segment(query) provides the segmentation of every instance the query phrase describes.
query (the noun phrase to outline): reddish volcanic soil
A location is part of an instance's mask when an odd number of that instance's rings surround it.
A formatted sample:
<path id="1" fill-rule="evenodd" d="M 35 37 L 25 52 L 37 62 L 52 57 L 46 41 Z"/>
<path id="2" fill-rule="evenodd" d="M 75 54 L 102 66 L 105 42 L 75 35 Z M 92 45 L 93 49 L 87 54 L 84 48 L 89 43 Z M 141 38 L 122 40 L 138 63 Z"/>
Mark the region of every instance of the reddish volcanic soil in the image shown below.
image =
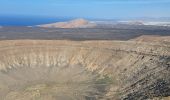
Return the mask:
<path id="1" fill-rule="evenodd" d="M 52 28 L 89 28 L 97 26 L 95 24 L 91 23 L 88 21 L 84 19 L 76 19 L 71 21 L 65 22 L 61 22 L 53 23 L 49 24 L 39 25 L 39 27 Z"/>

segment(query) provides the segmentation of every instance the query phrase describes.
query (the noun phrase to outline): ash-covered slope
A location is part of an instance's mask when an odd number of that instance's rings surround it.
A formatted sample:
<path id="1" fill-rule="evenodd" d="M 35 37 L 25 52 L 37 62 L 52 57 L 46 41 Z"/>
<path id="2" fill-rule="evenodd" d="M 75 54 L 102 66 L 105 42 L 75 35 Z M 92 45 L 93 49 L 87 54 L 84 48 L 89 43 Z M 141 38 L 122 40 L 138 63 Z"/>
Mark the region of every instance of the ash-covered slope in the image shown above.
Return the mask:
<path id="1" fill-rule="evenodd" d="M 84 19 L 74 19 L 76 20 L 72 20 L 67 22 L 60 22 L 48 24 L 40 25 L 38 25 L 38 27 L 51 28 L 92 28 L 96 26 L 96 24 L 90 22 Z"/>
<path id="2" fill-rule="evenodd" d="M 151 99 L 159 97 L 165 97 L 170 96 L 170 50 L 170 44 L 152 43 L 129 41 L 124 42 L 120 41 L 88 41 L 84 42 L 64 41 L 44 41 L 39 41 L 19 40 L 17 41 L 0 41 L 0 53 L 1 51 L 0 60 L 0 99 L 3 100 L 54 100 L 124 100 L 140 100 Z"/>

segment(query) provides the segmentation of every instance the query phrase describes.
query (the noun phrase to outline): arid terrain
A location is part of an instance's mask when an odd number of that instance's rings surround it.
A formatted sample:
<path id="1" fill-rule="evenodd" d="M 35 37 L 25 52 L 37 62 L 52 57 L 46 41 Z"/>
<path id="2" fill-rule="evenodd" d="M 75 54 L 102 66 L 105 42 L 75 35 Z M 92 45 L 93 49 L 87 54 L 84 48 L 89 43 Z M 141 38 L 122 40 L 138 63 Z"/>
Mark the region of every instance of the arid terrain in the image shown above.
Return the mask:
<path id="1" fill-rule="evenodd" d="M 0 0 L 0 100 L 170 100 L 170 0 Z"/>
<path id="2" fill-rule="evenodd" d="M 119 99 L 138 100 L 158 98 L 166 97 L 170 95 L 169 82 L 169 75 L 170 55 L 169 42 L 163 43 L 165 42 L 153 43 L 155 42 L 146 43 L 148 42 L 126 41 L 90 41 L 80 42 L 74 41 L 52 40 L 10 40 L 6 41 L 0 41 L 0 50 L 2 53 L 0 56 L 0 66 L 0 80 L 1 78 L 0 85 L 1 88 L 0 93 L 1 100 L 47 100 L 45 99 L 53 100 L 59 99 L 60 100 L 115 100 Z"/>
<path id="3" fill-rule="evenodd" d="M 68 29 L 64 28 L 51 28 L 29 27 L 1 27 L 0 30 L 0 81 L 0 100 L 169 100 L 170 92 L 170 36 L 170 29 L 166 27 L 146 26 L 138 26 L 134 27 L 130 25 L 119 25 L 121 26 L 106 27 L 108 26 L 97 28 L 72 28 Z"/>
<path id="4" fill-rule="evenodd" d="M 153 35 L 166 36 L 170 36 L 170 29 L 166 27 L 147 26 L 137 26 L 135 27 L 130 25 L 124 26 L 125 25 L 121 25 L 119 26 L 115 26 L 112 28 L 106 26 L 103 28 L 68 28 L 48 28 L 30 27 L 4 27 L 0 28 L 0 40 L 13 40 L 22 39 L 41 40 L 79 40 L 77 41 L 84 40 L 128 40 L 136 38 L 143 35 Z"/>

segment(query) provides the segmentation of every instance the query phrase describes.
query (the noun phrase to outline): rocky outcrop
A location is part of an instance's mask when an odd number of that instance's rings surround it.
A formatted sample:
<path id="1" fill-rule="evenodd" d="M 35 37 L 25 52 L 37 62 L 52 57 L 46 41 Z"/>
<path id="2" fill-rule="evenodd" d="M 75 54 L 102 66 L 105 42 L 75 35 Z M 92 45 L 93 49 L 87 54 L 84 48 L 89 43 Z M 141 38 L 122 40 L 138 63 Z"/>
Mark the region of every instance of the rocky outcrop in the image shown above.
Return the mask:
<path id="1" fill-rule="evenodd" d="M 16 100 L 21 99 L 28 100 L 32 99 L 41 100 L 57 100 L 55 99 L 64 100 L 70 100 L 70 98 L 74 100 L 141 100 L 166 97 L 170 95 L 170 76 L 170 48 L 169 44 L 157 43 L 151 43 L 128 41 L 84 41 L 84 42 L 52 40 L 47 41 L 43 40 L 39 41 L 40 40 L 33 41 L 25 40 L 11 41 L 0 41 L 0 53 L 1 51 L 0 60 L 0 100 Z"/>
<path id="2" fill-rule="evenodd" d="M 71 21 L 65 22 L 60 22 L 48 24 L 40 25 L 38 25 L 38 27 L 51 28 L 91 28 L 96 26 L 96 24 L 90 22 L 84 19 L 76 19 Z"/>

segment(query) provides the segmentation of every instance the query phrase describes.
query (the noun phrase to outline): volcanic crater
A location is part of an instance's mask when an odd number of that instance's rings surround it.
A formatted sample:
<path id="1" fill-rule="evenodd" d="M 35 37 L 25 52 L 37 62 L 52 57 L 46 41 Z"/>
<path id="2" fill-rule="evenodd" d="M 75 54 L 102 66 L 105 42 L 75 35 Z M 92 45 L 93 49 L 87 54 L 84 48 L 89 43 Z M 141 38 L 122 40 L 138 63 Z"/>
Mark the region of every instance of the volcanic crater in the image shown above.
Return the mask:
<path id="1" fill-rule="evenodd" d="M 158 98 L 168 97 L 170 93 L 170 47 L 167 43 L 151 43 L 131 41 L 81 41 L 53 40 L 8 40 L 4 41 L 0 41 L 0 100 L 124 100 L 138 100 Z"/>

